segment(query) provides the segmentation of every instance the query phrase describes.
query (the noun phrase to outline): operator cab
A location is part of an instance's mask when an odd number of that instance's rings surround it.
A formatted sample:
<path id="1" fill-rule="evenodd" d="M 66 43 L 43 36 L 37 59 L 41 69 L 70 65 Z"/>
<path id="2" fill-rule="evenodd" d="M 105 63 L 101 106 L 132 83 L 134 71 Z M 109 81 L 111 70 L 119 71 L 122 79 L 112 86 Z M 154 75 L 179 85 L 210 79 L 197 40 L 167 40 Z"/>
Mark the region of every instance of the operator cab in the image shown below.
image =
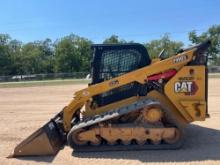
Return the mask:
<path id="1" fill-rule="evenodd" d="M 130 44 L 98 44 L 92 45 L 93 55 L 92 64 L 91 62 L 92 68 L 91 72 L 92 76 L 92 80 L 91 84 L 96 84 L 113 78 L 124 74 L 133 71 L 151 64 L 151 60 L 145 47 L 140 44 L 132 43 Z M 118 88 L 96 96 L 93 99 L 99 107 L 116 101 L 117 101 L 136 95 L 137 95 L 138 87 L 137 83 L 131 83 Z"/>

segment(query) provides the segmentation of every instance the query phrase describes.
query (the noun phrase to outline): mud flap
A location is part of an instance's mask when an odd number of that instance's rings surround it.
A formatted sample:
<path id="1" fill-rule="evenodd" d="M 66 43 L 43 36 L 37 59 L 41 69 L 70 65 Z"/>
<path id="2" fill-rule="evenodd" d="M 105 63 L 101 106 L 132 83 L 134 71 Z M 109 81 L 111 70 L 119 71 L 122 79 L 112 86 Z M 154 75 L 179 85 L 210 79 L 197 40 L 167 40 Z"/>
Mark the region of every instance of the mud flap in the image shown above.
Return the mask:
<path id="1" fill-rule="evenodd" d="M 62 147 L 65 143 L 66 141 L 64 137 L 65 136 L 62 131 L 58 126 L 54 119 L 47 123 L 42 127 L 36 131 L 18 145 L 17 145 L 12 154 L 7 157 L 9 158 L 13 157 L 28 156 L 34 156 L 51 155 L 55 155 Z"/>

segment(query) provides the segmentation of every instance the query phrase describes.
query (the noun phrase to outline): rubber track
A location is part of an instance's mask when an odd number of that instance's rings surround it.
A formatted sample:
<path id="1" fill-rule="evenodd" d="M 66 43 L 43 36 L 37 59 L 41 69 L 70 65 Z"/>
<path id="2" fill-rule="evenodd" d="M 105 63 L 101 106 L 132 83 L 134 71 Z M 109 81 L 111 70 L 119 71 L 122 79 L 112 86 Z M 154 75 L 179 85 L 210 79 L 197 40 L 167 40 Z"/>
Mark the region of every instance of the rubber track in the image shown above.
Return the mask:
<path id="1" fill-rule="evenodd" d="M 171 144 L 162 143 L 157 145 L 158 144 L 153 144 L 147 143 L 144 145 L 132 144 L 128 145 L 118 144 L 112 146 L 106 144 L 102 144 L 98 146 L 88 145 L 79 145 L 75 144 L 72 140 L 72 135 L 76 130 L 90 126 L 117 117 L 133 112 L 143 107 L 150 106 L 161 106 L 169 118 L 176 126 L 181 131 L 182 135 L 183 135 L 182 129 L 179 127 L 177 122 L 173 119 L 170 117 L 172 116 L 169 110 L 168 110 L 164 107 L 157 101 L 153 99 L 142 99 L 133 103 L 120 108 L 114 109 L 103 114 L 87 118 L 87 119 L 73 126 L 69 132 L 67 136 L 67 141 L 70 147 L 71 147 L 76 151 L 80 152 L 89 151 L 107 151 L 128 150 L 145 150 L 149 149 L 153 150 L 166 149 L 177 149 L 181 147 L 183 143 L 183 136 L 181 138 L 177 143 Z"/>

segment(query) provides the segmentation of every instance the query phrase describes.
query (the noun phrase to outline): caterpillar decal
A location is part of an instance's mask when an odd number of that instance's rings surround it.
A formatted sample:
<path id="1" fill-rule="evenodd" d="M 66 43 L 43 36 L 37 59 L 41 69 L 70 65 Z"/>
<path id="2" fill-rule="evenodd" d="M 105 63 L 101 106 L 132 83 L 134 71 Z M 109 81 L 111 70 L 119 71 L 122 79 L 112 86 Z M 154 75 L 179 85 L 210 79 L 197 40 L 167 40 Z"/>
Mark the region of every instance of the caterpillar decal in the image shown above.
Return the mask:
<path id="1" fill-rule="evenodd" d="M 174 87 L 174 91 L 177 93 L 183 93 L 187 95 L 194 95 L 198 89 L 198 87 L 194 81 L 177 81 L 179 82 L 175 82 Z"/>

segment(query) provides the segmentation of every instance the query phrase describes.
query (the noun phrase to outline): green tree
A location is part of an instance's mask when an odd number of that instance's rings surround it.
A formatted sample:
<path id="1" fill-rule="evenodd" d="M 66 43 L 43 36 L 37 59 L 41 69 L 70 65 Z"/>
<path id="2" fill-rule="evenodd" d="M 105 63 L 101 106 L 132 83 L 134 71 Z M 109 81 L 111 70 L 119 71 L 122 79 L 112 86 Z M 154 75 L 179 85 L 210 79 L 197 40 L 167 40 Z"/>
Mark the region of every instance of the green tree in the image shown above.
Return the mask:
<path id="1" fill-rule="evenodd" d="M 77 45 L 78 43 L 78 50 L 80 54 L 80 56 L 81 66 L 80 71 L 87 72 L 91 71 L 90 70 L 90 65 L 92 56 L 91 47 L 92 42 L 87 39 L 83 38 L 78 38 Z"/>
<path id="2" fill-rule="evenodd" d="M 175 55 L 180 48 L 183 47 L 184 44 L 182 42 L 174 41 L 171 40 L 168 34 L 165 34 L 161 39 L 157 40 L 153 40 L 148 43 L 145 44 L 146 47 L 151 58 L 155 58 L 158 57 L 159 53 L 164 49 L 165 51 L 168 55 L 169 56 Z"/>
<path id="3" fill-rule="evenodd" d="M 126 43 L 126 41 L 122 39 L 118 39 L 120 38 L 116 35 L 111 35 L 111 36 L 103 41 L 104 44 L 113 44 Z"/>
<path id="4" fill-rule="evenodd" d="M 49 73 L 53 72 L 54 64 L 54 56 L 53 45 L 50 39 L 45 39 L 47 40 L 41 41 L 30 42 L 22 46 L 22 72 L 25 74 L 47 73 Z"/>
<path id="5" fill-rule="evenodd" d="M 8 48 L 8 43 L 9 43 L 11 38 L 10 37 L 9 35 L 5 34 L 0 34 L 0 75 L 6 75 L 10 74 L 11 63 L 9 47 Z"/>
<path id="6" fill-rule="evenodd" d="M 23 74 L 32 74 L 36 73 L 35 74 L 40 72 L 41 65 L 40 67 L 40 65 L 41 51 L 38 49 L 37 44 L 36 42 L 32 42 L 28 43 L 24 45 L 23 44 L 22 51 L 22 68 Z"/>
<path id="7" fill-rule="evenodd" d="M 42 53 L 42 54 L 41 58 L 42 62 L 43 73 L 53 73 L 54 71 L 55 56 L 54 47 L 53 43 L 51 39 L 48 38 L 46 39 L 45 40 L 40 42 L 39 50 L 40 49 Z"/>
<path id="8" fill-rule="evenodd" d="M 213 65 L 220 65 L 220 25 L 213 25 L 215 26 L 211 26 L 206 32 L 204 32 L 200 35 L 197 34 L 195 30 L 189 33 L 189 40 L 194 44 L 198 44 L 205 41 L 205 40 L 210 39 L 212 44 L 211 43 L 211 47 L 208 50 L 208 55 L 210 58 L 210 64 Z"/>
<path id="9" fill-rule="evenodd" d="M 57 41 L 55 45 L 55 71 L 58 72 L 70 72 L 87 71 L 89 70 L 89 66 L 91 57 L 90 47 L 92 42 L 87 39 L 83 38 L 73 34 L 70 35 L 65 37 L 60 40 Z"/>
<path id="10" fill-rule="evenodd" d="M 22 69 L 21 69 L 24 74 L 30 74 L 45 73 L 49 73 L 53 71 L 53 56 L 54 54 L 50 44 L 52 44 L 50 39 L 46 39 L 45 41 L 40 41 L 30 42 L 22 46 L 22 63 L 21 65 Z"/>
<path id="11" fill-rule="evenodd" d="M 10 63 L 9 74 L 12 75 L 16 75 L 21 74 L 23 73 L 22 68 L 22 54 L 21 50 L 22 46 L 22 42 L 17 40 L 12 40 L 8 43 L 10 56 L 10 61 L 11 65 Z"/>

